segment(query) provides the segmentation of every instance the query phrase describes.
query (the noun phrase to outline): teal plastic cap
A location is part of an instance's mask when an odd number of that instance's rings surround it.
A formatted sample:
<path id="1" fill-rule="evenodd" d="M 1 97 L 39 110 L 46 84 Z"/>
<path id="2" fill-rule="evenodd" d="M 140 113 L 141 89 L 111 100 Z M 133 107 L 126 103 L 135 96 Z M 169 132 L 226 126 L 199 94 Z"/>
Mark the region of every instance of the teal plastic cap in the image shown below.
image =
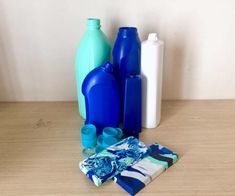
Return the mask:
<path id="1" fill-rule="evenodd" d="M 102 132 L 103 136 L 104 139 L 110 136 L 113 137 L 117 137 L 118 133 L 118 132 L 115 128 L 111 127 L 105 127 L 103 130 L 103 134 Z"/>
<path id="2" fill-rule="evenodd" d="M 95 153 L 98 153 L 104 150 L 105 149 L 101 146 L 97 145 L 95 149 Z"/>
<path id="3" fill-rule="evenodd" d="M 110 136 L 109 137 L 103 138 L 103 143 L 102 147 L 105 148 L 106 148 L 118 142 L 117 138 Z"/>
<path id="4" fill-rule="evenodd" d="M 100 26 L 100 19 L 94 18 L 88 18 L 87 21 L 87 27 L 90 28 L 100 28 L 101 24 Z"/>
<path id="5" fill-rule="evenodd" d="M 81 136 L 82 144 L 84 148 L 91 148 L 95 147 L 97 138 L 96 131 L 96 127 L 92 124 L 87 124 L 81 127 Z"/>

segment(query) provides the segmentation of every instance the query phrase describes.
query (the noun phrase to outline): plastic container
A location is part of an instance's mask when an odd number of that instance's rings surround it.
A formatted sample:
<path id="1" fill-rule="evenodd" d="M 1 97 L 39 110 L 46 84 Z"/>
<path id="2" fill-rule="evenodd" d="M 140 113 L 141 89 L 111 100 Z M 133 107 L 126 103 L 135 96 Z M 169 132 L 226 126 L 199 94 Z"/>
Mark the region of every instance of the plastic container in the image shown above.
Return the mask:
<path id="1" fill-rule="evenodd" d="M 86 110 L 86 119 L 85 124 L 94 124 L 97 129 L 97 134 L 101 134 L 104 127 L 117 127 L 119 123 L 120 111 L 120 98 L 118 85 L 113 71 L 113 65 L 109 63 L 105 63 L 103 66 L 96 68 L 89 73 L 84 80 L 82 87 L 82 92 L 85 96 Z"/>
<path id="2" fill-rule="evenodd" d="M 124 104 L 123 117 L 123 129 L 126 136 L 133 136 L 137 138 L 139 138 L 139 134 L 141 131 L 141 78 L 138 74 L 138 76 L 132 76 L 132 75 L 126 79 L 125 88 Z"/>
<path id="3" fill-rule="evenodd" d="M 82 154 L 84 157 L 88 157 L 94 154 L 95 152 L 95 147 L 97 143 L 96 127 L 94 125 L 90 124 L 85 124 L 87 125 L 82 126 L 80 131 L 81 133 L 81 139 L 83 148 L 82 153 Z"/>
<path id="4" fill-rule="evenodd" d="M 138 133 L 141 128 L 139 130 L 139 125 L 141 125 L 141 113 L 138 112 L 141 111 L 139 100 L 141 102 L 141 94 L 138 93 L 141 92 L 141 85 L 137 85 L 140 78 L 135 78 L 136 82 L 133 81 L 134 77 L 140 74 L 140 68 L 141 60 L 140 62 L 141 54 L 141 44 L 137 32 L 137 28 L 133 27 L 121 27 L 119 29 L 112 53 L 113 57 L 113 61 L 115 68 L 115 73 L 119 84 L 121 99 L 121 117 L 124 131 L 125 135 L 130 135 L 130 133 Z M 127 78 L 129 78 L 132 77 L 132 79 L 127 81 Z M 126 84 L 131 84 L 127 88 Z M 134 89 L 131 87 L 138 87 Z M 131 95 L 132 97 L 128 97 Z M 133 114 L 133 118 L 131 117 Z"/>
<path id="5" fill-rule="evenodd" d="M 82 84 L 84 79 L 89 72 L 95 68 L 101 65 L 110 59 L 110 51 L 111 47 L 108 41 L 108 40 L 104 34 L 100 29 L 100 20 L 98 19 L 88 18 L 87 21 L 87 29 L 80 42 L 80 45 L 77 52 L 75 64 L 76 73 L 77 85 L 77 91 L 79 110 L 80 115 L 85 119 L 86 118 L 85 103 L 84 97 L 82 93 Z"/>
<path id="6" fill-rule="evenodd" d="M 161 115 L 161 109 L 162 87 L 162 79 L 163 65 L 163 61 L 164 43 L 158 39 L 156 33 L 151 33 L 146 41 L 142 42 L 141 64 L 142 84 L 142 126 L 146 128 L 153 128 L 157 127 L 160 121 Z"/>
<path id="7" fill-rule="evenodd" d="M 141 44 L 138 36 L 137 29 L 138 28 L 132 27 L 120 27 L 117 36 L 112 53 L 113 58 L 113 62 L 115 69 L 116 76 L 118 80 L 120 86 L 121 92 L 121 109 L 123 112 L 123 100 L 125 96 L 124 94 L 125 90 L 125 86 L 126 78 L 131 75 L 139 75 L 140 73 L 140 66 L 141 60 L 140 62 L 141 52 Z"/>

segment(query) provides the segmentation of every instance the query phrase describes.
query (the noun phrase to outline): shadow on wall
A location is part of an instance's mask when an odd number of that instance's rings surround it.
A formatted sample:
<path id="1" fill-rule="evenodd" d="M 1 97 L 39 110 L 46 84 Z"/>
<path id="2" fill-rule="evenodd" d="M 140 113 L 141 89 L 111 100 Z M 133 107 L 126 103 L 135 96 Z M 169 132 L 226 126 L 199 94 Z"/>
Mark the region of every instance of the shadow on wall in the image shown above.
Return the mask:
<path id="1" fill-rule="evenodd" d="M 22 91 L 18 90 L 21 88 L 18 80 L 16 67 L 15 65 L 14 50 L 13 46 L 11 42 L 11 34 L 8 28 L 7 24 L 7 20 L 6 16 L 4 12 L 4 6 L 0 1 L 0 7 L 2 8 L 0 14 L 0 101 L 15 101 L 17 98 L 16 92 L 16 88 L 18 89 L 17 92 L 18 93 Z"/>

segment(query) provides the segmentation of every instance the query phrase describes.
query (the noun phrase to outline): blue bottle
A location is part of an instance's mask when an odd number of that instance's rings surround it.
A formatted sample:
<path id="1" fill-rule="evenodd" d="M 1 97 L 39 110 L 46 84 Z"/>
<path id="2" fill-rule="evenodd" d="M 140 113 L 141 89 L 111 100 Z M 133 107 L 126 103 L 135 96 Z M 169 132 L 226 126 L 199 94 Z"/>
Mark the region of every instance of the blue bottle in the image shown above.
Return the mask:
<path id="1" fill-rule="evenodd" d="M 138 38 L 137 28 L 133 27 L 120 27 L 117 36 L 112 53 L 113 57 L 113 62 L 115 71 L 123 93 L 123 92 L 125 88 L 125 79 L 130 75 L 139 75 L 140 73 L 140 68 L 141 60 L 140 62 L 141 54 L 141 45 L 139 37 Z"/>
<path id="2" fill-rule="evenodd" d="M 139 138 L 139 132 L 141 132 L 141 116 L 142 112 L 141 103 L 142 99 L 141 98 L 141 79 L 140 75 L 132 75 L 126 78 L 125 89 L 123 118 L 123 127 L 126 136 L 133 136 L 137 138 Z"/>
<path id="3" fill-rule="evenodd" d="M 85 97 L 86 113 L 86 119 L 85 124 L 94 124 L 97 129 L 97 134 L 101 134 L 104 127 L 117 127 L 119 123 L 120 113 L 120 97 L 118 85 L 117 81 L 114 75 L 113 65 L 109 63 L 106 63 L 100 67 L 93 69 L 85 78 L 82 85 L 82 92 Z"/>
<path id="4" fill-rule="evenodd" d="M 140 75 L 141 53 L 141 45 L 139 37 L 138 38 L 137 28 L 133 27 L 120 27 L 117 36 L 112 53 L 115 72 L 115 74 L 119 84 L 121 99 L 121 117 L 123 125 L 124 133 L 127 135 L 132 135 L 137 136 L 141 129 L 141 94 L 138 92 L 141 92 L 141 81 L 140 77 L 134 77 Z"/>

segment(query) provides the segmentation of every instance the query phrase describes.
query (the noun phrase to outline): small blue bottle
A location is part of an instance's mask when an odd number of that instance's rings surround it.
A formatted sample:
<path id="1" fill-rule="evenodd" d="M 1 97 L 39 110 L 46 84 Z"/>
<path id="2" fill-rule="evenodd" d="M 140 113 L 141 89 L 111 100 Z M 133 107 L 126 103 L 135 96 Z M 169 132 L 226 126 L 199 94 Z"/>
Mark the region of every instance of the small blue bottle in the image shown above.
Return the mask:
<path id="1" fill-rule="evenodd" d="M 141 130 L 141 78 L 139 77 L 140 73 L 141 63 L 141 45 L 139 37 L 138 38 L 137 28 L 133 27 L 120 27 L 117 36 L 112 53 L 115 72 L 116 77 L 119 85 L 121 98 L 121 118 L 122 120 L 124 133 L 128 136 L 131 135 L 138 137 L 138 134 Z"/>
<path id="2" fill-rule="evenodd" d="M 113 65 L 107 62 L 100 67 L 93 69 L 86 77 L 82 85 L 82 92 L 85 97 L 86 113 L 86 119 L 85 124 L 94 124 L 97 129 L 97 134 L 101 134 L 104 127 L 116 127 L 119 125 L 120 113 L 120 97 L 118 85 L 117 81 L 114 75 Z"/>
<path id="3" fill-rule="evenodd" d="M 134 76 L 132 75 L 127 78 L 126 77 L 124 100 L 123 120 L 123 129 L 125 133 L 126 136 L 133 136 L 137 138 L 139 138 L 139 134 L 141 131 L 141 120 L 142 109 L 141 105 L 142 101 L 141 96 L 141 79 L 140 75 L 136 75 Z"/>

